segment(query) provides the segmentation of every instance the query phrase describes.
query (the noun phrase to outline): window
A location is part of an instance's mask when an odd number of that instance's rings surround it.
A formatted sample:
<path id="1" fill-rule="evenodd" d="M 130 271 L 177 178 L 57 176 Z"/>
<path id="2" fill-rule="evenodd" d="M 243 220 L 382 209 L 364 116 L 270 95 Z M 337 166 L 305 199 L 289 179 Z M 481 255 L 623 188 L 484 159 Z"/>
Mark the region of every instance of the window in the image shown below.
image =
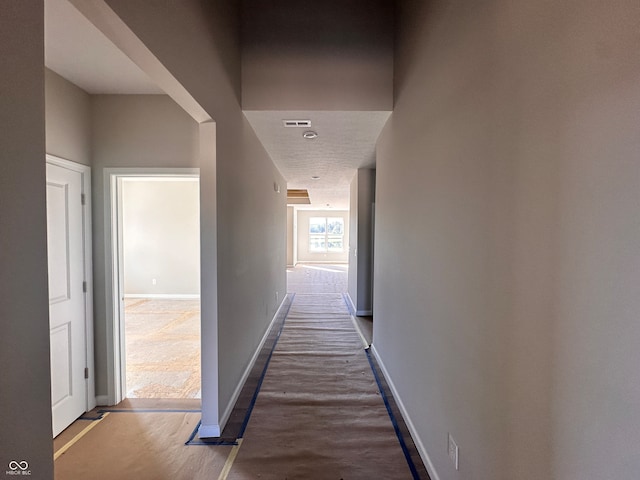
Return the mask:
<path id="1" fill-rule="evenodd" d="M 341 217 L 311 217 L 309 224 L 309 251 L 316 253 L 338 253 L 344 251 L 344 219 Z"/>

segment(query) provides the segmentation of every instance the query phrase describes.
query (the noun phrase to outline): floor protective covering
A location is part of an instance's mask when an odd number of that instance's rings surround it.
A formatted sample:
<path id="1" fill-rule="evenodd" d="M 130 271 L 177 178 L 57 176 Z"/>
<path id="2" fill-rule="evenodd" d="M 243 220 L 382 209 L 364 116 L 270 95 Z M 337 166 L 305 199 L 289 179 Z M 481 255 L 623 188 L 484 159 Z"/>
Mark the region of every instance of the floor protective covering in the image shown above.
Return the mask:
<path id="1" fill-rule="evenodd" d="M 183 444 L 200 419 L 199 401 L 157 401 L 126 402 L 111 409 L 107 408 L 96 415 L 91 411 L 86 420 L 79 420 L 54 440 L 55 464 L 55 480 L 81 479 L 86 480 L 128 479 L 153 480 L 195 480 L 216 479 L 222 470 L 232 447 L 212 446 L 188 447 Z M 65 452 L 65 447 L 71 443 L 70 447 Z"/>
<path id="2" fill-rule="evenodd" d="M 342 296 L 338 294 L 296 294 L 273 354 L 241 445 L 227 478 L 231 480 L 275 479 L 411 479 L 412 475 L 391 422 L 359 336 L 356 331 Z"/>
<path id="3" fill-rule="evenodd" d="M 294 297 L 274 347 L 266 352 L 266 371 L 242 428 L 235 445 L 185 445 L 200 421 L 200 401 L 196 399 L 129 399 L 114 407 L 90 412 L 55 439 L 55 479 L 105 480 L 110 479 L 197 480 L 201 479 L 234 480 L 306 480 L 411 479 L 416 477 L 405 456 L 369 362 L 362 340 L 355 327 L 341 293 L 299 294 Z"/>

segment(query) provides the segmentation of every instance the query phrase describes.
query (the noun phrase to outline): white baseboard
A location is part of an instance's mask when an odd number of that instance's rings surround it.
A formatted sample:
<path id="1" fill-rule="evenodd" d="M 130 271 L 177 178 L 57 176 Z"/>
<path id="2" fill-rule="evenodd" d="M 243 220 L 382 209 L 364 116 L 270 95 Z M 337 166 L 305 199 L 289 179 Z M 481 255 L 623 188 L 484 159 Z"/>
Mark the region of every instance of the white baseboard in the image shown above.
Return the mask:
<path id="1" fill-rule="evenodd" d="M 231 398 L 220 419 L 220 425 L 223 429 L 229 418 L 247 379 L 250 373 L 253 368 L 258 357 L 281 310 L 287 297 L 286 294 L 282 300 L 262 338 L 255 351 L 240 380 L 235 389 Z"/>
<path id="2" fill-rule="evenodd" d="M 97 395 L 95 399 L 97 407 L 98 406 L 109 406 L 108 395 Z"/>
<path id="3" fill-rule="evenodd" d="M 356 312 L 356 317 L 357 315 L 357 310 L 353 301 L 348 291 L 346 294 L 346 298 L 348 299 L 350 308 L 350 313 L 352 312 Z"/>
<path id="4" fill-rule="evenodd" d="M 157 299 L 199 299 L 201 295 L 197 294 L 148 294 L 125 294 L 124 297 L 127 298 L 134 298 Z"/>
<path id="5" fill-rule="evenodd" d="M 345 296 L 347 301 L 350 305 L 349 308 L 349 312 L 353 325 L 361 340 L 365 349 L 369 348 L 369 344 L 361 329 L 352 312 L 355 312 L 355 307 L 353 306 L 353 302 L 348 292 L 347 292 Z"/>
<path id="6" fill-rule="evenodd" d="M 354 327 L 356 331 L 362 342 L 363 346 L 366 349 L 370 347 L 366 338 L 362 332 L 354 316 L 350 315 L 351 320 Z"/>
<path id="7" fill-rule="evenodd" d="M 400 410 L 404 420 L 411 434 L 413 440 L 432 480 L 440 480 L 440 478 L 436 471 L 434 466 L 414 425 L 390 376 L 385 366 L 383 361 L 375 348 L 375 346 L 371 345 L 371 349 L 382 371 L 386 381 L 394 397 L 394 399 Z"/>
<path id="8" fill-rule="evenodd" d="M 207 425 L 201 424 L 198 430 L 198 436 L 201 438 L 211 438 L 220 437 L 222 429 L 219 425 Z"/>
<path id="9" fill-rule="evenodd" d="M 347 291 L 346 296 L 348 300 L 352 311 L 355 312 L 355 316 L 372 316 L 372 310 L 359 310 L 357 309 L 353 300 L 348 292 Z"/>

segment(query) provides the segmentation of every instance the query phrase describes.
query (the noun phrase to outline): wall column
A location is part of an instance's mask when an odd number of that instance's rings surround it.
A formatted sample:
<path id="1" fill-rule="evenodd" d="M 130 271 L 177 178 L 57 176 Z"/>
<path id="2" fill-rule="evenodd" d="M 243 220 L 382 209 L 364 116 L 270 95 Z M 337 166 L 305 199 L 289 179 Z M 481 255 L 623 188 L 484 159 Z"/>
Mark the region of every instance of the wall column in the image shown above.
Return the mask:
<path id="1" fill-rule="evenodd" d="M 53 477 L 49 343 L 46 214 L 44 63 L 44 1 L 4 0 L 0 4 L 0 127 L 0 271 L 0 361 L 3 377 L 0 398 L 0 470 L 30 470 L 33 478 L 45 479 Z"/>

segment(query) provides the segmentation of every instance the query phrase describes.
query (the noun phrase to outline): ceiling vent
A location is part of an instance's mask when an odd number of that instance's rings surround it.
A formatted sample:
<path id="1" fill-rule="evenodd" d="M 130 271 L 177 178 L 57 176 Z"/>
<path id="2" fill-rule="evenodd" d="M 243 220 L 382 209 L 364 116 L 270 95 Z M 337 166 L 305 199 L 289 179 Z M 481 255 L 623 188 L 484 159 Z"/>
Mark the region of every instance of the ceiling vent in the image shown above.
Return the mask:
<path id="1" fill-rule="evenodd" d="M 311 121 L 309 120 L 283 120 L 283 123 L 284 127 L 291 128 L 307 128 L 311 126 Z"/>

